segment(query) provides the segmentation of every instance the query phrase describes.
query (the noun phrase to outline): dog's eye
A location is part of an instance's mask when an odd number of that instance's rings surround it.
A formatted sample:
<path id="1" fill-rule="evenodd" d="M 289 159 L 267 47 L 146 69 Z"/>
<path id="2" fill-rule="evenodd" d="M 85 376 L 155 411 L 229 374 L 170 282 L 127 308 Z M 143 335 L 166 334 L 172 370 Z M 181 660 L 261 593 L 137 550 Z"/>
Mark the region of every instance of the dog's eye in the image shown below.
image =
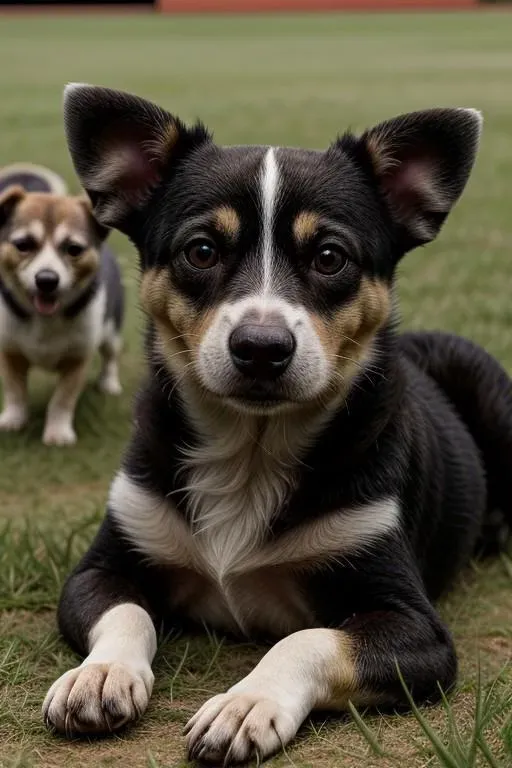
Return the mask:
<path id="1" fill-rule="evenodd" d="M 313 261 L 313 268 L 319 273 L 326 276 L 333 275 L 340 272 L 345 266 L 347 262 L 346 256 L 340 251 L 337 248 L 328 246 L 329 247 L 324 247 L 318 252 Z"/>
<path id="2" fill-rule="evenodd" d="M 20 253 L 25 254 L 34 251 L 37 247 L 35 240 L 31 236 L 26 236 L 12 241 L 12 243 L 17 249 Z"/>
<path id="3" fill-rule="evenodd" d="M 85 250 L 84 246 L 76 243 L 68 243 L 65 247 L 65 251 L 70 257 L 75 258 L 79 257 Z"/>
<path id="4" fill-rule="evenodd" d="M 184 253 L 187 260 L 195 269 L 205 270 L 215 267 L 219 260 L 219 253 L 214 243 L 206 238 L 192 240 L 185 248 Z"/>

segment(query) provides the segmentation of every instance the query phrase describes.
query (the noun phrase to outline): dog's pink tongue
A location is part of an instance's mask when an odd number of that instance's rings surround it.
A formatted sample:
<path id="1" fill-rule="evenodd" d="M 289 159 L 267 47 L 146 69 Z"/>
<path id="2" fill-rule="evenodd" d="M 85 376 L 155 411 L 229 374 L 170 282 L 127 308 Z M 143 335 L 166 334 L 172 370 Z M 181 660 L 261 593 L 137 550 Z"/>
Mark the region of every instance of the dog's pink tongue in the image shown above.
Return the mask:
<path id="1" fill-rule="evenodd" d="M 34 301 L 34 306 L 37 312 L 43 315 L 51 315 L 55 313 L 57 309 L 59 304 L 57 300 L 52 300 L 44 299 L 39 296 L 35 296 Z"/>

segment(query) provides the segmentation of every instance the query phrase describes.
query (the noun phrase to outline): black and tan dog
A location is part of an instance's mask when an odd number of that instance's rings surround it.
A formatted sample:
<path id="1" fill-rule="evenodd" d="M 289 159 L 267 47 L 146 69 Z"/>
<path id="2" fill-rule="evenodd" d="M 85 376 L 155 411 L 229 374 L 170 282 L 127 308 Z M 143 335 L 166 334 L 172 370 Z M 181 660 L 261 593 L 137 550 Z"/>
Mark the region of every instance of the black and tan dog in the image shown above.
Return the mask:
<path id="1" fill-rule="evenodd" d="M 100 222 L 125 232 L 139 249 L 142 274 L 142 302 L 150 317 L 147 339 L 148 379 L 138 399 L 132 440 L 111 489 L 106 517 L 92 546 L 66 584 L 58 611 L 61 631 L 86 660 L 54 683 L 43 706 L 47 726 L 72 735 L 111 731 L 141 716 L 149 703 L 157 628 L 204 624 L 245 637 L 277 640 L 255 669 L 232 688 L 208 701 L 188 723 L 187 738 L 190 757 L 222 764 L 264 757 L 289 742 L 312 709 L 365 705 L 396 706 L 406 701 L 396 665 L 418 701 L 433 700 L 456 679 L 456 657 L 452 639 L 431 604 L 480 545 L 497 543 L 500 525 L 487 530 L 490 517 L 512 511 L 512 386 L 507 374 L 483 350 L 462 339 L 435 333 L 400 336 L 394 328 L 393 283 L 396 265 L 407 251 L 434 238 L 467 182 L 477 150 L 482 117 L 471 109 L 438 109 L 406 115 L 382 124 L 359 137 L 347 133 L 324 152 L 261 146 L 221 148 L 201 125 L 189 128 L 160 108 L 130 95 L 82 85 L 67 88 L 64 116 L 71 155 Z"/>
<path id="2" fill-rule="evenodd" d="M 92 213 L 89 198 L 68 195 L 64 180 L 47 168 L 18 163 L 0 171 L 0 374 L 3 381 L 3 409 L 0 415 L 0 431 L 17 431 L 25 425 L 28 417 L 27 379 L 31 367 L 35 366 L 58 373 L 58 383 L 47 410 L 43 439 L 46 444 L 67 445 L 75 442 L 76 436 L 73 424 L 75 406 L 84 386 L 91 359 L 99 348 L 104 359 L 99 383 L 103 391 L 116 395 L 121 391 L 117 361 L 121 345 L 121 329 L 123 310 L 123 291 L 119 269 L 113 254 L 103 243 L 109 231 L 97 222 Z"/>

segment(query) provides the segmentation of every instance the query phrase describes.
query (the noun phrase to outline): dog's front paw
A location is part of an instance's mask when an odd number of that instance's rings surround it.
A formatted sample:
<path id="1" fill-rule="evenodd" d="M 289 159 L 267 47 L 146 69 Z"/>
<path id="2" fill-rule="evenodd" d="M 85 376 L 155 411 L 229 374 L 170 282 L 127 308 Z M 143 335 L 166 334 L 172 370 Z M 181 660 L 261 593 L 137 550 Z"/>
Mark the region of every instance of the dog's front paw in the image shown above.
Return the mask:
<path id="1" fill-rule="evenodd" d="M 242 763 L 254 758 L 262 760 L 284 747 L 295 735 L 303 720 L 291 697 L 268 694 L 263 690 L 240 690 L 236 693 L 233 688 L 231 692 L 213 697 L 203 706 L 189 722 L 185 729 L 189 759 L 227 765 L 234 763 Z"/>
<path id="2" fill-rule="evenodd" d="M 43 436 L 43 444 L 50 446 L 67 446 L 74 445 L 77 440 L 77 436 L 71 424 L 67 422 L 51 422 L 46 425 Z"/>
<path id="3" fill-rule="evenodd" d="M 5 407 L 4 411 L 0 415 L 0 431 L 19 431 L 25 426 L 27 419 L 27 414 L 26 409 L 14 406 Z"/>
<path id="4" fill-rule="evenodd" d="M 92 663 L 69 671 L 57 680 L 49 690 L 43 705 L 43 717 L 48 728 L 69 736 L 92 734 L 106 734 L 117 730 L 140 717 L 147 708 L 153 684 L 153 675 L 150 669 L 143 672 L 137 671 L 122 663 Z"/>

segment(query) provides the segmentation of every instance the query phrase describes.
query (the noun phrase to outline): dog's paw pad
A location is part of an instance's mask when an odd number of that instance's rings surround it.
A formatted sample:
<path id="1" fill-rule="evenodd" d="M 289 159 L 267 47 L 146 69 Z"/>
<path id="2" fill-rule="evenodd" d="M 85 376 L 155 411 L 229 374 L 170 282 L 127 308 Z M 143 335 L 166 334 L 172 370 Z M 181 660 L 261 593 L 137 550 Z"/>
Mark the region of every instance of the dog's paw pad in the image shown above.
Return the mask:
<path id="1" fill-rule="evenodd" d="M 49 424 L 45 429 L 43 436 L 43 444 L 50 446 L 67 446 L 74 445 L 77 441 L 77 436 L 72 426 L 67 424 Z"/>
<path id="2" fill-rule="evenodd" d="M 69 671 L 56 681 L 50 689 L 43 704 L 43 717 L 48 728 L 68 736 L 84 734 L 104 734 L 118 730 L 129 723 L 138 719 L 147 707 L 152 684 L 152 673 L 146 681 L 141 675 L 122 663 L 100 664 L 92 663 Z"/>
<path id="3" fill-rule="evenodd" d="M 286 707 L 274 700 L 257 694 L 246 694 L 226 693 L 209 700 L 190 721 L 186 727 L 188 753 L 189 759 L 226 765 L 248 761 L 253 758 L 263 759 L 274 753 L 286 745 L 295 734 L 300 724 L 294 713 L 288 712 Z"/>
<path id="4" fill-rule="evenodd" d="M 0 430 L 5 431 L 19 431 L 25 426 L 27 419 L 27 414 L 23 409 L 15 408 L 6 408 L 0 415 Z"/>

